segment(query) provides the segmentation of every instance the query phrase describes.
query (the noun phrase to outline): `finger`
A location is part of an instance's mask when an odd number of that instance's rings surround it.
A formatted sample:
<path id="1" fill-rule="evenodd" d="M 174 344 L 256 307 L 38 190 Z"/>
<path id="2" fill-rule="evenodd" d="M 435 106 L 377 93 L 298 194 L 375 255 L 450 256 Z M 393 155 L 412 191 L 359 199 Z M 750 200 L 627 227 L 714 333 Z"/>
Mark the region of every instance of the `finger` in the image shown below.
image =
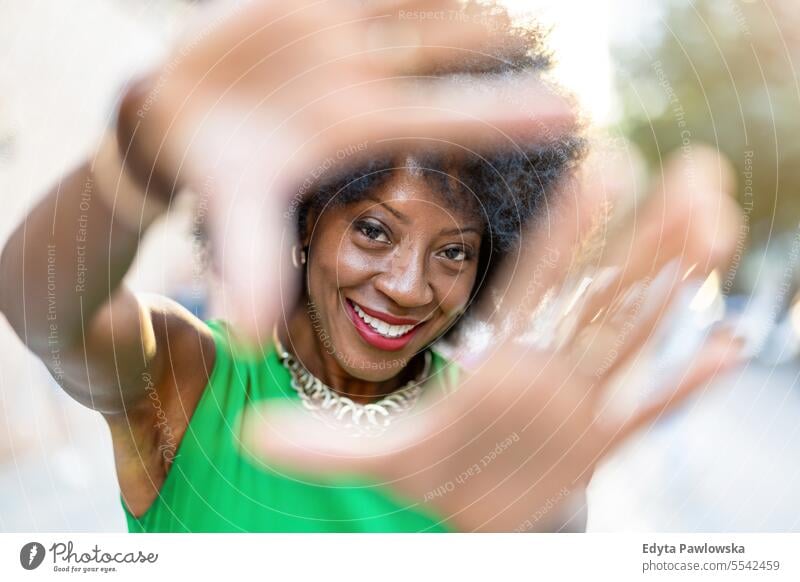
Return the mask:
<path id="1" fill-rule="evenodd" d="M 388 87 L 351 87 L 320 98 L 331 100 L 320 108 L 326 117 L 315 124 L 321 129 L 301 143 L 293 144 L 291 135 L 284 137 L 284 146 L 276 157 L 286 161 L 263 168 L 265 172 L 277 172 L 291 177 L 300 184 L 313 172 L 312 160 L 328 160 L 334 173 L 376 157 L 412 149 L 460 151 L 475 155 L 485 151 L 510 150 L 526 151 L 537 145 L 559 144 L 560 136 L 574 132 L 576 122 L 574 109 L 567 100 L 544 87 L 538 80 L 529 79 L 513 85 L 494 81 L 484 82 L 479 86 L 486 90 L 466 87 L 458 83 L 447 81 L 410 84 L 391 80 Z M 263 117 L 264 131 L 280 131 L 268 117 Z M 301 118 L 307 114 L 308 106 L 294 112 L 291 116 Z M 290 117 L 280 123 L 284 125 L 293 121 Z M 322 104 L 316 103 L 309 106 L 313 109 Z"/>
<path id="2" fill-rule="evenodd" d="M 668 312 L 682 286 L 677 263 L 671 263 L 660 272 L 655 279 L 632 286 L 623 296 L 615 298 L 608 309 L 604 309 L 588 322 L 582 321 L 577 336 L 577 355 L 579 367 L 589 376 L 601 380 L 612 376 L 623 367 L 633 361 L 655 335 L 661 322 Z M 608 381 L 595 382 L 596 387 L 608 386 Z M 581 316 L 584 321 L 592 312 L 588 311 Z"/>
<path id="3" fill-rule="evenodd" d="M 695 163 L 690 163 L 682 158 L 672 160 L 654 193 L 617 233 L 610 237 L 600 268 L 586 294 L 580 327 L 610 311 L 640 283 L 650 281 L 668 265 L 678 264 L 679 280 L 703 281 L 713 269 L 723 266 L 738 244 L 741 212 L 728 194 L 731 186 L 725 174 L 728 170 L 727 162 L 713 151 L 700 150 L 694 155 Z M 687 166 L 691 166 L 692 184 L 688 183 L 686 176 Z"/>
<path id="4" fill-rule="evenodd" d="M 555 142 L 563 135 L 576 129 L 576 114 L 569 100 L 548 88 L 538 79 L 528 76 L 512 82 L 507 79 L 501 81 L 489 79 L 447 80 L 419 82 L 392 79 L 370 85 L 368 92 L 359 86 L 345 89 L 330 96 L 330 109 L 326 108 L 327 121 L 321 139 L 331 139 L 336 150 L 353 142 L 366 140 L 385 147 L 434 146 L 439 142 L 439 147 L 455 146 L 473 149 L 514 148 Z M 403 141 L 397 145 L 390 141 Z"/>
<path id="5" fill-rule="evenodd" d="M 401 11 L 412 13 L 407 16 L 411 18 L 425 19 L 425 15 L 419 15 L 420 12 L 428 13 L 443 10 L 457 9 L 458 5 L 454 0 L 379 0 L 363 6 L 363 14 L 370 16 L 392 15 Z M 435 19 L 435 14 L 430 16 Z"/>
<path id="6" fill-rule="evenodd" d="M 731 195 L 734 185 L 734 174 L 729 162 L 713 148 L 695 147 L 689 158 L 677 153 L 668 160 L 663 173 L 645 204 L 609 244 L 602 265 L 619 268 L 620 288 L 625 288 L 633 281 L 651 276 L 669 262 L 677 258 L 684 265 L 685 273 L 701 279 L 726 262 L 734 252 L 738 239 L 741 212 Z"/>
<path id="7" fill-rule="evenodd" d="M 480 5 L 460 5 L 455 2 L 435 2 L 414 2 L 402 3 L 396 8 L 375 11 L 366 28 L 366 51 L 396 73 L 411 74 L 436 74 L 455 72 L 507 69 L 509 62 L 522 62 L 530 48 L 530 38 L 513 27 L 509 15 L 490 11 Z"/>
<path id="8" fill-rule="evenodd" d="M 249 172 L 243 167 L 239 180 L 230 175 L 220 174 L 224 190 L 211 197 L 209 204 L 210 231 L 221 292 L 220 300 L 223 317 L 234 325 L 245 341 L 255 346 L 263 345 L 271 340 L 272 327 L 294 306 L 299 279 L 298 272 L 290 265 L 291 249 L 297 235 L 282 219 L 281 208 L 275 199 L 265 196 L 255 196 L 251 194 L 253 187 L 247 183 Z"/>
<path id="9" fill-rule="evenodd" d="M 531 300 L 528 307 L 534 309 L 517 308 L 518 314 L 529 319 L 527 332 L 532 330 L 539 347 L 550 347 L 555 349 L 572 344 L 576 333 L 582 326 L 588 289 L 597 290 L 599 285 L 593 283 L 597 269 L 595 264 L 601 255 L 603 247 L 613 216 L 613 210 L 620 200 L 630 194 L 628 190 L 612 183 L 609 188 L 604 181 L 608 170 L 608 161 L 614 154 L 610 148 L 602 147 L 591 154 L 578 166 L 575 178 L 566 182 L 567 187 L 553 193 L 551 197 L 558 200 L 557 204 L 563 203 L 566 195 L 574 194 L 575 209 L 571 208 L 559 216 L 556 229 L 564 238 L 562 244 L 564 251 L 550 254 L 569 257 L 550 271 L 550 280 L 537 281 L 525 291 Z M 531 245 L 523 251 L 532 257 L 543 248 L 544 243 L 533 236 Z M 539 261 L 532 269 L 536 279 L 541 279 L 543 262 Z M 545 300 L 541 302 L 535 291 L 537 284 L 545 291 Z M 567 198 L 566 205 L 571 203 Z"/>
<path id="10" fill-rule="evenodd" d="M 586 232 L 595 227 L 598 217 L 602 217 L 608 201 L 603 191 L 583 188 L 581 184 L 568 178 L 555 189 L 546 199 L 540 215 L 523 234 L 517 252 L 510 256 L 500 275 L 502 284 L 500 296 L 501 304 L 496 314 L 507 321 L 513 330 L 521 331 L 529 327 L 531 317 L 547 294 L 559 289 L 569 280 L 573 282 L 570 293 L 561 293 L 559 309 L 550 309 L 556 318 L 552 325 L 560 324 L 560 320 L 578 295 L 580 280 L 576 275 L 582 263 L 580 255 Z"/>
<path id="11" fill-rule="evenodd" d="M 713 336 L 699 355 L 690 365 L 678 382 L 676 388 L 652 403 L 645 406 L 632 417 L 618 424 L 617 428 L 609 432 L 608 446 L 605 450 L 606 454 L 622 444 L 635 433 L 651 425 L 683 404 L 687 399 L 708 386 L 708 384 L 734 367 L 742 361 L 742 341 L 729 332 L 723 331 Z"/>
<path id="12" fill-rule="evenodd" d="M 324 420 L 303 408 L 271 403 L 269 405 L 253 406 L 244 412 L 240 421 L 240 441 L 243 452 L 259 462 L 293 471 L 326 475 L 370 475 L 379 479 L 388 472 L 386 467 L 391 466 L 393 455 L 410 444 L 418 431 L 417 423 L 402 423 L 394 425 L 384 434 L 377 437 L 356 437 L 332 420 Z"/>

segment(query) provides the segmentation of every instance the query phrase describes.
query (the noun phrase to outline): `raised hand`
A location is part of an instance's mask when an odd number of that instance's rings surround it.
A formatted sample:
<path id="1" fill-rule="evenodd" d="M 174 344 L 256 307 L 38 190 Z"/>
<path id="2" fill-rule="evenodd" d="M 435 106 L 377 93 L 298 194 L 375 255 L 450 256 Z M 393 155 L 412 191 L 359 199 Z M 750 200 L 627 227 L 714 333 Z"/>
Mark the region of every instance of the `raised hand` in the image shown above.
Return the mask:
<path id="1" fill-rule="evenodd" d="M 145 171 L 147 180 L 170 187 L 175 181 L 209 196 L 208 210 L 214 262 L 225 288 L 224 314 L 253 339 L 264 341 L 277 317 L 284 297 L 295 297 L 296 278 L 283 273 L 295 235 L 294 209 L 308 184 L 335 165 L 350 164 L 392 149 L 417 144 L 468 144 L 472 149 L 523 139 L 529 144 L 545 133 L 550 139 L 573 122 L 570 106 L 532 79 L 502 80 L 488 90 L 470 89 L 442 74 L 491 61 L 487 53 L 512 55 L 521 48 L 492 32 L 491 16 L 479 21 L 449 17 L 433 20 L 408 18 L 408 14 L 429 11 L 447 15 L 458 14 L 459 3 L 448 0 L 395 0 L 369 3 L 303 0 L 299 2 L 260 1 L 234 5 L 209 13 L 159 70 L 132 89 L 122 103 L 121 131 L 130 142 L 129 159 Z"/>
<path id="2" fill-rule="evenodd" d="M 583 490 L 597 465 L 638 431 L 651 425 L 738 361 L 740 345 L 726 330 L 711 331 L 703 348 L 676 376 L 662 379 L 663 387 L 656 398 L 623 413 L 610 407 L 608 398 L 626 379 L 625 371 L 634 365 L 647 366 L 647 349 L 678 290 L 722 267 L 735 250 L 739 211 L 728 193 L 733 184 L 728 163 L 712 150 L 696 148 L 690 159 L 670 159 L 647 202 L 611 231 L 604 228 L 610 201 L 585 183 L 562 191 L 521 247 L 519 258 L 508 265 L 500 303 L 491 317 L 505 333 L 475 372 L 467 373 L 455 392 L 432 390 L 418 413 L 402 420 L 380 439 L 357 439 L 333 430 L 301 410 L 282 410 L 273 403 L 251 410 L 244 424 L 245 449 L 251 454 L 300 472 L 359 473 L 396 490 L 412 503 L 432 508 L 457 530 L 515 531 L 523 529 L 546 530 L 562 520 L 572 492 Z M 588 231 L 597 232 L 599 216 L 602 247 L 581 253 Z M 529 329 L 533 312 L 547 324 L 524 343 L 518 339 Z"/>

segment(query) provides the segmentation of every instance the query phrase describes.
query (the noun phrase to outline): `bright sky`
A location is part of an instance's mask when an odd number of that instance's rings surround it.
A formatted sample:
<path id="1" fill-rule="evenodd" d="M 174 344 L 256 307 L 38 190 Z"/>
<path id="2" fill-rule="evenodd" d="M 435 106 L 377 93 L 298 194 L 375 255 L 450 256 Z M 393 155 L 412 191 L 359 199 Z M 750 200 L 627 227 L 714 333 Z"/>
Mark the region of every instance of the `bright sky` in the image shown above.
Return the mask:
<path id="1" fill-rule="evenodd" d="M 585 109 L 595 122 L 602 125 L 613 119 L 613 82 L 609 47 L 610 35 L 618 35 L 623 29 L 635 28 L 639 19 L 639 12 L 630 0 L 503 0 L 513 13 L 533 16 L 544 25 L 552 28 L 550 44 L 556 55 L 557 67 L 554 72 L 560 81 L 577 95 Z"/>

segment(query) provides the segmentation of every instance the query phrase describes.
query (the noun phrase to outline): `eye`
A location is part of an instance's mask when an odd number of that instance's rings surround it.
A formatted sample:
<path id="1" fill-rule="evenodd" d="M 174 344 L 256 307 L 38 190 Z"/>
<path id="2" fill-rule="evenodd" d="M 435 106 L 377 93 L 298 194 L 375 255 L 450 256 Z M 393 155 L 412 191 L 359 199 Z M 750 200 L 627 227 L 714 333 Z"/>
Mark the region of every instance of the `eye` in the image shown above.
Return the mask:
<path id="1" fill-rule="evenodd" d="M 442 256 L 449 260 L 460 262 L 466 261 L 469 257 L 467 250 L 461 247 L 449 247 L 445 249 L 441 252 Z"/>
<path id="2" fill-rule="evenodd" d="M 355 228 L 363 235 L 369 239 L 378 242 L 387 244 L 391 242 L 386 229 L 381 224 L 376 221 L 370 220 L 360 220 L 355 223 Z"/>

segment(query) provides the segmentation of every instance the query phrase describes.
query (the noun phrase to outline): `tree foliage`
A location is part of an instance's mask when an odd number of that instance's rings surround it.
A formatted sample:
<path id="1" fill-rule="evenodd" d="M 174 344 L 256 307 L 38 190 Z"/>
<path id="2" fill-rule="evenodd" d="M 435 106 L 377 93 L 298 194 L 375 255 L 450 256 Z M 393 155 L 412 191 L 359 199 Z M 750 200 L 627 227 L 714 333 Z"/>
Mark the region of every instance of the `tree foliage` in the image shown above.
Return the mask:
<path id="1" fill-rule="evenodd" d="M 623 105 L 625 131 L 642 150 L 651 165 L 656 169 L 667 153 L 679 147 L 689 156 L 693 145 L 701 141 L 715 145 L 729 157 L 739 172 L 739 196 L 756 236 L 762 238 L 775 233 L 775 229 L 795 229 L 800 215 L 800 35 L 800 13 L 794 0 L 661 0 L 659 4 L 664 10 L 660 26 L 615 49 L 619 73 L 617 81 Z"/>

